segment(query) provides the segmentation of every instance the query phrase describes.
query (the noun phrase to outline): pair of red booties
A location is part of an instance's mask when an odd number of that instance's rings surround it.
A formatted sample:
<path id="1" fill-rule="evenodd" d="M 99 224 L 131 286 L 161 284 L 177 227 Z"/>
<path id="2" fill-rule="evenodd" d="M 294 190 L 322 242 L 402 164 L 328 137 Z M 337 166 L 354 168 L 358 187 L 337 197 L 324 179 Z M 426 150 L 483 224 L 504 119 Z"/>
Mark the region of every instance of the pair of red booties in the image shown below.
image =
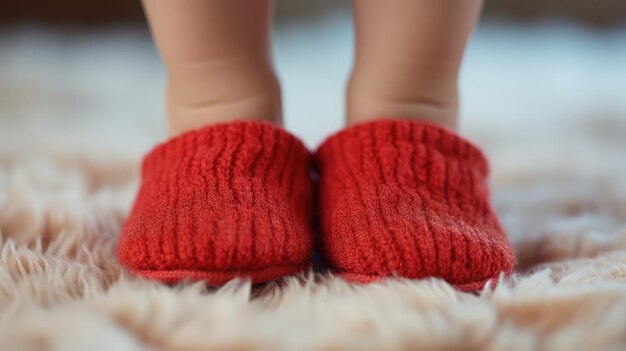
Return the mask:
<path id="1" fill-rule="evenodd" d="M 178 136 L 155 148 L 143 161 L 141 189 L 122 233 L 117 251 L 119 259 L 133 274 L 165 282 L 200 280 L 218 286 L 236 277 L 247 277 L 257 284 L 308 269 L 315 241 L 330 269 L 348 280 L 363 283 L 390 276 L 410 278 L 439 277 L 463 290 L 478 290 L 489 280 L 512 271 L 515 260 L 510 244 L 490 204 L 487 183 L 488 165 L 480 149 L 448 130 L 431 124 L 402 120 L 380 120 L 351 127 L 329 138 L 313 156 L 297 138 L 277 126 L 261 122 L 237 122 L 213 125 Z M 314 165 L 319 174 L 321 232 L 317 238 L 312 229 L 312 171 Z"/>

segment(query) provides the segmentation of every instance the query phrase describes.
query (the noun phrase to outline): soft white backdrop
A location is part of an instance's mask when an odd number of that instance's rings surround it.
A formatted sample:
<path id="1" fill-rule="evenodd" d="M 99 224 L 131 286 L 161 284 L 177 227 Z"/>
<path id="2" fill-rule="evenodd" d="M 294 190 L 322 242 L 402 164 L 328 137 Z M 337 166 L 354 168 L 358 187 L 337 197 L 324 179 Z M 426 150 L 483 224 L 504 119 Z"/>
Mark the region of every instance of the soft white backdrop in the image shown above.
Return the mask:
<path id="1" fill-rule="evenodd" d="M 68 129 L 62 139 L 84 147 L 100 143 L 107 144 L 114 135 L 117 142 L 112 147 L 147 149 L 150 143 L 165 135 L 162 103 L 163 71 L 146 31 L 117 29 L 85 33 L 47 32 L 42 28 L 24 27 L 0 32 L 0 121 L 1 133 L 21 133 L 28 142 L 44 142 L 42 133 L 53 128 Z M 596 116 L 626 116 L 626 27 L 603 31 L 588 30 L 571 23 L 541 23 L 528 27 L 489 22 L 482 24 L 471 40 L 462 71 L 461 84 L 463 127 L 475 132 L 496 127 L 506 133 L 530 128 L 541 134 L 559 134 L 563 120 Z M 274 51 L 278 72 L 282 81 L 287 126 L 313 146 L 342 125 L 343 91 L 352 56 L 352 29 L 349 17 L 343 10 L 301 23 L 287 21 L 276 28 Z M 118 119 L 133 125 L 121 130 L 115 122 Z M 35 123 L 45 124 L 44 131 L 39 130 Z"/>

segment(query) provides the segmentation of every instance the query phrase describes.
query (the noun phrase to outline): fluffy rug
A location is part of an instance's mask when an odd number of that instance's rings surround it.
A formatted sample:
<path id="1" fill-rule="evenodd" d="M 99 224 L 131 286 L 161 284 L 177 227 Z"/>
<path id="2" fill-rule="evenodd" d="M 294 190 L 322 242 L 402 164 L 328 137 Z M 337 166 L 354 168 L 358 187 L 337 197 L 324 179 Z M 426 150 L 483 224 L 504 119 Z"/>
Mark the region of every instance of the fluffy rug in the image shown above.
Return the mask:
<path id="1" fill-rule="evenodd" d="M 468 69 L 478 76 L 464 76 L 469 106 L 464 132 L 484 147 L 492 158 L 494 201 L 517 252 L 520 270 L 514 277 L 478 294 L 459 293 L 438 279 L 415 281 L 396 279 L 364 286 L 351 285 L 327 274 L 306 273 L 257 288 L 244 281 L 233 281 L 217 291 L 198 284 L 169 287 L 128 276 L 113 257 L 117 236 L 137 188 L 137 165 L 141 154 L 163 135 L 160 116 L 161 72 L 146 35 L 111 33 L 71 37 L 21 29 L 0 37 L 4 50 L 0 60 L 0 123 L 0 350 L 390 350 L 626 350 L 626 119 L 617 99 L 591 104 L 587 102 L 613 93 L 596 93 L 577 76 L 587 90 L 553 89 L 549 74 L 571 74 L 566 63 L 544 69 L 545 82 L 536 88 L 524 88 L 528 96 L 522 103 L 515 84 L 525 79 L 513 67 L 498 65 L 504 53 L 487 43 L 507 46 L 508 40 L 498 40 L 498 31 L 480 33 L 468 58 Z M 287 95 L 288 124 L 312 144 L 320 140 L 318 122 L 297 122 L 290 106 L 300 103 L 303 114 L 308 108 L 303 97 Z M 280 72 L 299 72 L 290 59 L 300 47 L 289 44 L 289 36 L 279 36 L 278 51 L 286 55 Z M 286 86 L 292 89 L 297 79 L 305 79 L 326 98 L 317 73 L 287 78 Z M 575 50 L 563 45 L 549 50 L 556 57 L 578 57 Z M 326 132 L 338 126 L 328 118 L 321 120 Z M 479 91 L 490 91 L 490 104 L 484 104 Z M 601 68 L 592 75 L 606 84 Z M 348 54 L 339 53 L 339 62 L 348 62 Z M 511 41 L 523 43 L 524 33 Z M 560 44 L 561 29 L 553 38 Z M 342 42 L 330 41 L 331 50 Z M 526 106 L 536 106 L 542 114 Z"/>

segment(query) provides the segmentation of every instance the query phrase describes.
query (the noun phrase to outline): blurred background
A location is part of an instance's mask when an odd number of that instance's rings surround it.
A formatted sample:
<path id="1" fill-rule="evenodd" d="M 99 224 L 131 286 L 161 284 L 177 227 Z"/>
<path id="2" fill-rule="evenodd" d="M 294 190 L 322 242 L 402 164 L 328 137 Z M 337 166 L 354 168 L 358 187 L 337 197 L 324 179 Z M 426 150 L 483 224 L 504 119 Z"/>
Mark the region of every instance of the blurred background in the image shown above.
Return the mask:
<path id="1" fill-rule="evenodd" d="M 50 149 L 88 149 L 100 146 L 128 154 L 139 154 L 165 135 L 162 96 L 164 74 L 149 35 L 139 1 L 118 0 L 100 1 L 57 0 L 53 1 L 27 0 L 23 1 L 3 1 L 0 5 L 0 131 L 0 145 L 4 150 L 40 146 Z M 563 122 L 593 119 L 600 122 L 592 125 L 603 133 L 614 133 L 626 113 L 626 2 L 619 0 L 578 1 L 572 0 L 486 1 L 483 18 L 469 45 L 462 72 L 461 85 L 463 128 L 474 136 L 487 138 L 496 127 L 514 134 L 521 130 L 531 130 L 548 135 L 561 133 Z M 287 125 L 313 146 L 342 125 L 344 85 L 352 59 L 352 27 L 349 1 L 325 0 L 278 0 L 276 4 L 276 18 L 274 47 L 277 69 L 282 81 Z"/>
<path id="2" fill-rule="evenodd" d="M 482 146 L 491 158 L 494 202 L 516 248 L 521 267 L 582 251 L 596 240 L 611 246 L 614 232 L 623 230 L 626 208 L 626 0 L 488 0 L 483 17 L 469 44 L 461 74 L 461 132 Z M 76 0 L 0 1 L 0 225 L 0 232 L 11 232 L 10 223 L 35 210 L 54 209 L 50 224 L 71 215 L 68 206 L 91 219 L 90 195 L 97 207 L 105 208 L 110 201 L 119 205 L 122 218 L 134 197 L 139 161 L 144 153 L 166 137 L 163 100 L 164 73 L 137 0 L 82 1 Z M 353 38 L 349 0 L 277 0 L 273 49 L 278 72 L 283 85 L 283 101 L 287 127 L 313 147 L 342 126 L 344 86 L 352 62 Z M 93 217 L 94 223 L 107 220 Z"/>

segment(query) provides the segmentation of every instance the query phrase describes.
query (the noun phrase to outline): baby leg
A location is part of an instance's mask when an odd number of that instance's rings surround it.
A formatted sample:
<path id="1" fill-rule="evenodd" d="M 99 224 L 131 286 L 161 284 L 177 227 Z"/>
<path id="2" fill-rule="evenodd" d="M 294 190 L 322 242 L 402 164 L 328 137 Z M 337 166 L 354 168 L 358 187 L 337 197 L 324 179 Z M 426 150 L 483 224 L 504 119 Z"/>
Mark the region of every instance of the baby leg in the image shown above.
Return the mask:
<path id="1" fill-rule="evenodd" d="M 465 44 L 479 14 L 480 0 L 354 0 L 357 40 L 356 61 L 348 90 L 348 128 L 334 135 L 321 145 L 316 154 L 320 176 L 322 235 L 322 247 L 330 267 L 349 281 L 367 282 L 394 275 L 409 278 L 439 277 L 463 290 L 479 289 L 503 272 L 510 273 L 515 265 L 514 255 L 489 200 L 487 159 L 478 148 L 454 132 L 457 122 L 457 76 Z"/>
<path id="2" fill-rule="evenodd" d="M 142 0 L 151 30 L 167 71 L 167 114 L 170 134 L 175 135 L 210 124 L 239 120 L 266 120 L 279 123 L 281 115 L 279 85 L 272 66 L 269 46 L 270 36 L 271 5 L 269 0 L 248 1 L 244 0 L 214 1 L 196 0 Z"/>
<path id="3" fill-rule="evenodd" d="M 117 251 L 119 261 L 133 274 L 165 282 L 177 282 L 183 280 L 201 280 L 218 286 L 236 277 L 246 277 L 255 282 L 263 282 L 307 269 L 313 241 L 309 223 L 311 202 L 310 153 L 300 141 L 278 126 L 267 123 L 280 121 L 280 95 L 276 77 L 271 66 L 269 50 L 269 0 L 143 0 L 153 33 L 167 69 L 167 101 L 171 139 L 155 148 L 143 160 L 141 186 L 134 205 L 122 231 Z"/>
<path id="4" fill-rule="evenodd" d="M 392 116 L 429 121 L 452 128 L 456 127 L 458 105 L 457 82 L 459 67 L 467 40 L 479 16 L 482 0 L 445 1 L 437 0 L 391 0 L 383 2 L 375 0 L 359 0 L 353 2 L 356 33 L 356 50 L 355 63 L 348 89 L 347 119 L 349 125 L 373 119 Z"/>

